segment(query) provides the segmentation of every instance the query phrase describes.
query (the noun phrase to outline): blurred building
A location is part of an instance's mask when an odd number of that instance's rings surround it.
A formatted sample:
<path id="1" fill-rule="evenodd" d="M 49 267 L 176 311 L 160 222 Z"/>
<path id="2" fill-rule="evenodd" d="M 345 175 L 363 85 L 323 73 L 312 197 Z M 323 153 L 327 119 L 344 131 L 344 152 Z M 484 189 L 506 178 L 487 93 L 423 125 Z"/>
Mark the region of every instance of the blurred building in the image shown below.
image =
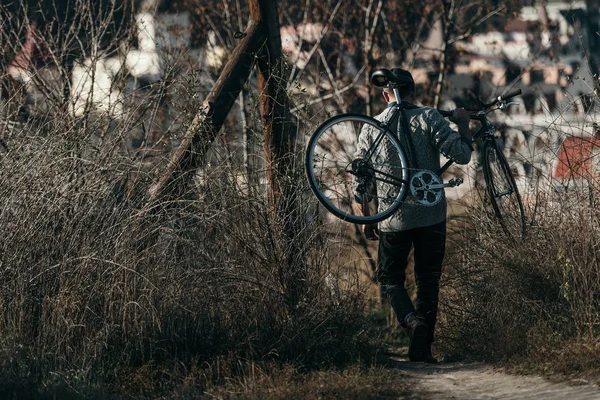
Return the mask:
<path id="1" fill-rule="evenodd" d="M 474 34 L 456 44 L 461 54 L 446 78 L 442 107 L 469 106 L 477 97 L 486 102 L 514 88 L 522 88 L 523 94 L 514 100 L 520 104 L 509 108 L 508 112 L 494 114 L 495 123 L 499 127 L 505 143 L 505 153 L 512 165 L 522 192 L 534 189 L 550 190 L 562 186 L 574 179 L 585 185 L 589 180 L 597 151 L 592 151 L 589 143 L 597 143 L 595 126 L 599 122 L 597 114 L 598 63 L 595 59 L 600 52 L 600 42 L 598 34 L 598 1 L 549 1 L 523 7 L 519 17 L 509 21 L 502 27 L 490 28 L 487 32 Z M 413 62 L 416 82 L 427 85 L 432 77 L 436 77 L 431 60 L 435 58 L 435 52 L 426 50 L 417 53 Z M 427 41 L 427 49 L 442 47 L 440 30 L 433 28 Z M 566 173 L 565 158 L 585 160 L 585 167 L 577 165 L 573 174 Z"/>
<path id="2" fill-rule="evenodd" d="M 571 137 L 590 138 L 596 133 L 598 66 L 600 62 L 599 0 L 569 1 L 548 0 L 533 6 L 523 7 L 519 17 L 508 21 L 502 26 L 491 25 L 485 32 L 476 33 L 455 44 L 460 53 L 445 78 L 442 107 L 468 106 L 477 98 L 487 101 L 513 88 L 521 88 L 523 93 L 506 113 L 496 113 L 494 117 L 505 141 L 505 152 L 518 176 L 517 180 L 523 191 L 530 187 L 540 188 L 540 179 L 546 179 L 542 186 L 549 188 L 559 185 L 565 174 L 557 170 L 562 147 L 572 153 L 577 146 L 563 145 Z M 78 60 L 72 70 L 71 112 L 78 116 L 89 112 L 108 113 L 117 118 L 124 112 L 131 89 L 151 87 L 165 78 L 173 61 L 185 61 L 201 82 L 199 96 L 205 96 L 214 84 L 214 77 L 223 66 L 229 54 L 218 26 L 207 30 L 205 40 L 199 44 L 193 39 L 194 27 L 190 12 L 170 10 L 161 0 L 144 0 L 135 17 L 135 41 L 121 51 L 107 56 L 99 48 L 96 56 Z M 350 85 L 357 76 L 361 65 L 359 43 L 348 37 L 330 42 L 323 24 L 306 22 L 295 25 L 283 25 L 280 32 L 284 51 L 296 74 L 312 61 L 323 67 L 335 67 L 341 76 L 330 71 L 317 71 L 323 79 L 303 82 L 300 89 L 312 98 L 329 93 L 332 100 L 342 104 L 347 100 L 333 90 L 335 85 Z M 420 49 L 405 56 L 418 85 L 431 85 L 437 78 L 433 61 L 439 56 L 443 38 L 441 22 L 436 21 Z M 227 143 L 237 149 L 233 153 L 247 163 L 250 138 L 248 128 L 252 118 L 246 115 L 241 99 L 233 111 L 227 126 L 237 125 L 238 137 L 228 136 Z M 33 58 L 31 41 L 27 41 L 22 54 L 18 55 L 8 69 L 13 78 L 33 86 L 27 61 Z M 363 101 L 369 89 L 361 84 L 346 93 L 356 93 L 356 102 Z M 128 77 L 126 86 L 115 84 L 124 76 Z M 335 111 L 323 103 L 322 110 Z M 383 54 L 382 49 L 374 47 L 373 52 Z M 165 110 L 163 123 L 167 124 L 168 114 Z"/>

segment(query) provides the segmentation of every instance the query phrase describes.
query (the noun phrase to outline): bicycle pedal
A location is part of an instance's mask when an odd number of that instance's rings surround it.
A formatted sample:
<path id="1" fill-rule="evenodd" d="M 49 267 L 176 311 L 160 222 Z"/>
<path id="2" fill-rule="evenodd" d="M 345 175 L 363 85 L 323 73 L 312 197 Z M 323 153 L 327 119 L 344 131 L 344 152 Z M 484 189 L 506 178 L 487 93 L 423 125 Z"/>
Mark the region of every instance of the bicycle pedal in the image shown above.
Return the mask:
<path id="1" fill-rule="evenodd" d="M 448 183 L 453 187 L 455 187 L 461 185 L 464 181 L 463 179 L 459 177 L 460 178 L 455 178 L 451 179 Z"/>

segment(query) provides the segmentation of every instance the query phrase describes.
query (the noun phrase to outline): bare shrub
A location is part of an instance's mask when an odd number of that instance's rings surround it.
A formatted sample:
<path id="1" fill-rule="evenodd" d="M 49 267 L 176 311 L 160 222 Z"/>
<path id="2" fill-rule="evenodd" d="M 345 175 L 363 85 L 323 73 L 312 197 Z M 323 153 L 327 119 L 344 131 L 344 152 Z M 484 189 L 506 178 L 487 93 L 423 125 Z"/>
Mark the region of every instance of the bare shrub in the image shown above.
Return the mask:
<path id="1" fill-rule="evenodd" d="M 102 378 L 119 382 L 119 370 L 141 368 L 145 365 L 178 362 L 188 365 L 236 364 L 238 360 L 278 360 L 306 366 L 346 362 L 358 356 L 367 340 L 360 298 L 347 293 L 334 300 L 325 284 L 323 225 L 298 221 L 305 226 L 293 247 L 300 248 L 307 259 L 302 261 L 307 271 L 302 300 L 293 309 L 284 301 L 290 272 L 283 261 L 285 249 L 275 245 L 267 201 L 260 186 L 249 186 L 247 178 L 224 163 L 207 169 L 197 184 L 197 193 L 162 211 L 136 208 L 135 202 L 118 202 L 113 193 L 115 177 L 133 167 L 132 161 L 116 153 L 93 161 L 75 151 L 86 146 L 86 136 L 95 133 L 96 126 L 76 125 L 68 135 L 59 134 L 64 127 L 61 121 L 48 119 L 43 129 L 33 124 L 23 125 L 21 139 L 10 141 L 13 149 L 2 158 L 0 199 L 1 263 L 0 307 L 3 317 L 0 323 L 3 351 L 20 353 L 4 371 L 7 386 L 27 377 L 35 381 L 57 373 L 69 381 L 65 371 L 76 371 L 86 380 Z M 132 192 L 148 187 L 140 183 Z M 223 379 L 226 375 L 218 373 L 215 379 Z"/>
<path id="2" fill-rule="evenodd" d="M 565 352 L 575 353 L 591 344 L 597 347 L 600 324 L 600 259 L 597 250 L 599 237 L 598 226 L 597 190 L 591 187 L 585 191 L 570 191 L 552 194 L 547 202 L 538 204 L 535 226 L 529 226 L 526 241 L 508 240 L 502 233 L 496 221 L 475 210 L 471 210 L 466 224 L 454 236 L 455 251 L 450 255 L 443 292 L 440 333 L 442 349 L 450 356 L 493 361 L 515 359 L 552 364 L 551 371 L 560 372 L 565 363 L 556 363 L 556 355 Z M 597 368 L 597 357 L 590 358 L 591 352 L 579 351 L 582 356 L 578 362 Z"/>
<path id="3" fill-rule="evenodd" d="M 300 369 L 373 358 L 378 345 L 371 344 L 361 296 L 350 290 L 334 296 L 325 282 L 329 227 L 318 219 L 298 218 L 294 243 L 278 243 L 265 188 L 264 172 L 233 162 L 227 140 L 217 140 L 196 179 L 195 186 L 182 198 L 145 207 L 146 194 L 198 110 L 207 89 L 183 49 L 181 53 L 162 54 L 163 80 L 140 87 L 130 86 L 124 70 L 113 77 L 122 97 L 120 113 L 98 110 L 93 97 L 86 100 L 82 116 L 67 110 L 52 77 L 67 75 L 67 66 L 32 66 L 37 102 L 28 119 L 20 118 L 17 97 L 0 102 L 0 135 L 8 150 L 0 152 L 0 311 L 1 392 L 24 396 L 95 394 L 159 395 L 187 383 L 200 389 L 246 373 L 247 369 L 264 362 L 289 363 Z M 302 281 L 291 279 L 294 267 L 283 261 L 290 252 L 286 245 L 297 251 L 297 264 L 303 268 Z M 294 182 L 301 200 L 308 191 L 300 165 L 287 178 Z M 104 62 L 106 56 L 85 48 L 90 65 Z M 285 302 L 292 285 L 301 286 L 299 302 Z M 298 216 L 305 216 L 314 200 L 299 202 Z M 107 22 L 93 17 L 89 10 L 80 19 L 90 24 Z M 228 134 L 238 134 L 236 124 L 227 124 Z M 36 74 L 44 69 L 59 70 L 55 75 Z M 165 117 L 164 95 L 172 99 Z M 247 108 L 258 110 L 256 101 Z"/>

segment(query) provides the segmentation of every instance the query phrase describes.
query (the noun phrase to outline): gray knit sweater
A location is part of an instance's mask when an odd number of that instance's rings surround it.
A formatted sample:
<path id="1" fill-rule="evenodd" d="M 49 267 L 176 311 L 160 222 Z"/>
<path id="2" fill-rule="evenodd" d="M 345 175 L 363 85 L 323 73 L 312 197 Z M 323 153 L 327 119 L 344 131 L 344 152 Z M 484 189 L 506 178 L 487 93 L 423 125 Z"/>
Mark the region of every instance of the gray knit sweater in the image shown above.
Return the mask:
<path id="1" fill-rule="evenodd" d="M 419 169 L 426 169 L 437 173 L 440 167 L 440 153 L 460 164 L 467 164 L 470 160 L 472 149 L 470 141 L 451 129 L 449 123 L 437 110 L 427 107 L 405 109 L 409 120 L 412 140 Z M 425 206 L 417 203 L 408 189 L 406 198 L 399 210 L 389 218 L 379 223 L 379 229 L 384 232 L 393 232 L 434 225 L 445 220 L 447 207 L 445 195 L 438 204 L 431 206 Z M 360 132 L 356 156 L 362 158 L 370 146 L 376 135 L 377 131 L 366 126 Z M 404 149 L 408 149 L 405 133 L 401 128 L 401 114 L 396 123 L 391 129 L 401 133 L 399 137 Z M 394 107 L 389 107 L 374 118 L 380 120 L 389 119 L 389 114 L 393 111 Z M 382 185 L 378 180 L 377 185 L 377 192 L 382 194 Z M 411 162 L 410 168 L 415 168 L 414 161 L 408 161 Z M 386 152 L 383 157 L 390 157 L 390 152 Z M 411 170 L 411 175 L 419 171 Z"/>

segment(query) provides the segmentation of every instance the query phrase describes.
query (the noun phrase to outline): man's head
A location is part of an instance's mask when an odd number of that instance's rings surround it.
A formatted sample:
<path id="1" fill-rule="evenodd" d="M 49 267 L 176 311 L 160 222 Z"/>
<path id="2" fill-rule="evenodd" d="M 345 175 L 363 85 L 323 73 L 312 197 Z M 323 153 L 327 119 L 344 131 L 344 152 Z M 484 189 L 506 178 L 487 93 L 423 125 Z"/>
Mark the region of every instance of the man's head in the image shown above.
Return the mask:
<path id="1" fill-rule="evenodd" d="M 411 101 L 414 99 L 415 89 L 414 79 L 409 71 L 399 68 L 392 68 L 391 72 L 400 77 L 405 78 L 410 82 L 399 86 L 398 90 L 402 100 L 405 101 Z M 392 89 L 388 88 L 384 88 L 383 93 L 385 100 L 389 103 L 393 102 L 397 100 Z"/>

